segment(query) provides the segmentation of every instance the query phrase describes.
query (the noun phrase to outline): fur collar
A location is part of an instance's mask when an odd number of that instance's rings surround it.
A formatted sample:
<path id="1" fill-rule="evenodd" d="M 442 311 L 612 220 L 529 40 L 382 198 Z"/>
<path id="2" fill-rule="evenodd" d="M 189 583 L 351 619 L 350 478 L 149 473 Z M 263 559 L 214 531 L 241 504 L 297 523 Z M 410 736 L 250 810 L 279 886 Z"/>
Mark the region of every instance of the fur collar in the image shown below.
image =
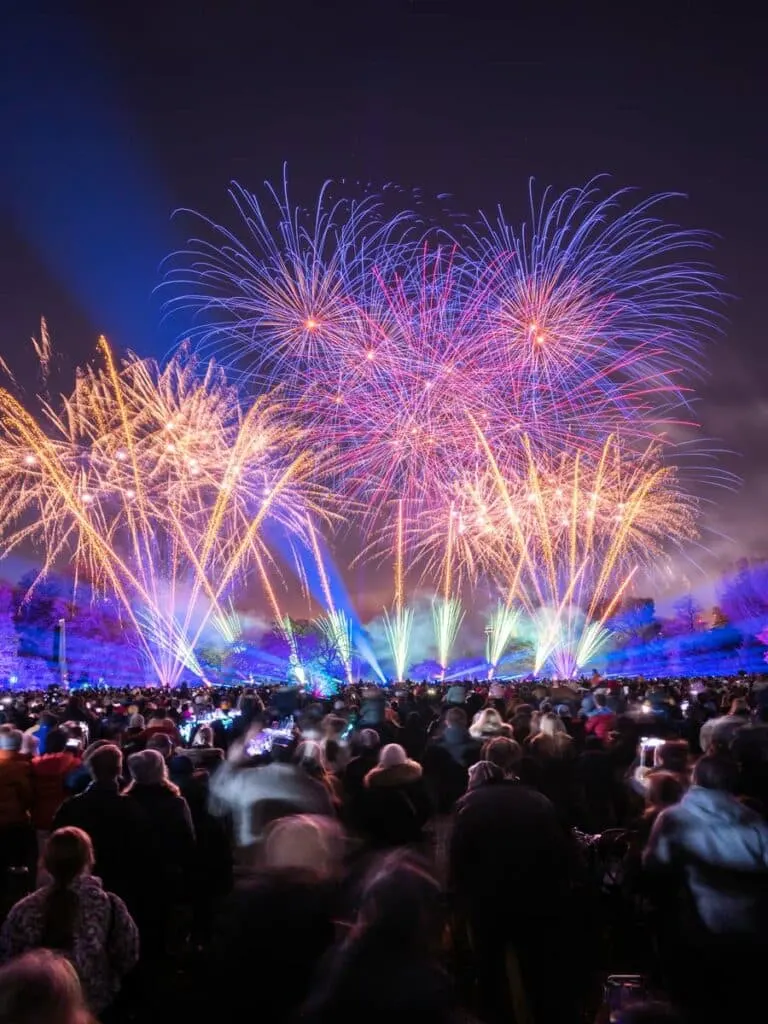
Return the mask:
<path id="1" fill-rule="evenodd" d="M 406 785 L 419 780 L 422 775 L 422 768 L 420 764 L 412 760 L 406 760 L 403 764 L 387 767 L 375 766 L 365 777 L 365 785 L 369 787 Z"/>

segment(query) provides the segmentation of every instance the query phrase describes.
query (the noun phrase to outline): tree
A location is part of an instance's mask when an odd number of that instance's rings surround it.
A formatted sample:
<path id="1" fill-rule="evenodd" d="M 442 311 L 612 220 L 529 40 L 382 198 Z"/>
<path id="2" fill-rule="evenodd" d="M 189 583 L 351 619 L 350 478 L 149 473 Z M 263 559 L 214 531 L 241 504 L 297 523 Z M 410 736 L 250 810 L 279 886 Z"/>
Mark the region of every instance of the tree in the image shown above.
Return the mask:
<path id="1" fill-rule="evenodd" d="M 14 678 L 18 679 L 19 671 L 19 659 L 18 655 L 19 645 L 19 636 L 10 617 L 9 610 L 0 610 L 0 685 L 4 685 Z"/>
<path id="2" fill-rule="evenodd" d="M 768 621 L 768 560 L 760 559 L 752 561 L 745 559 L 737 562 L 736 571 L 726 576 L 721 585 L 719 597 L 722 610 L 729 620 L 741 628 L 748 624 L 763 623 Z M 762 627 L 758 626 L 753 632 L 756 633 Z"/>
<path id="3" fill-rule="evenodd" d="M 668 636 L 685 636 L 694 634 L 700 631 L 703 621 L 701 606 L 697 603 L 692 594 L 689 593 L 678 599 L 673 606 L 674 616 L 665 624 L 664 633 Z"/>

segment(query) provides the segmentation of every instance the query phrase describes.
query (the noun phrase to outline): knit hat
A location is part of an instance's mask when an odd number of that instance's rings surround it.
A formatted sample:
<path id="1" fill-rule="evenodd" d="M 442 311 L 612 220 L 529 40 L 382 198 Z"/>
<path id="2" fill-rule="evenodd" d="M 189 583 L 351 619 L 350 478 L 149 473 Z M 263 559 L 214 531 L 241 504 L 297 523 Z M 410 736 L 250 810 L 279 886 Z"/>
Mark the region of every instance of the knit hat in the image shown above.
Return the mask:
<path id="1" fill-rule="evenodd" d="M 130 716 L 128 723 L 128 728 L 134 728 L 145 729 L 145 720 L 143 715 L 139 713 L 135 713 Z"/>
<path id="2" fill-rule="evenodd" d="M 381 749 L 379 756 L 379 765 L 383 768 L 389 768 L 404 764 L 408 760 L 406 752 L 403 747 L 398 744 L 388 744 Z"/>
<path id="3" fill-rule="evenodd" d="M 17 752 L 21 750 L 23 739 L 23 734 L 20 730 L 14 729 L 0 732 L 0 750 Z"/>
<path id="4" fill-rule="evenodd" d="M 185 754 L 177 754 L 168 761 L 168 769 L 171 774 L 177 776 L 185 776 L 194 774 L 194 764 L 191 758 Z"/>
<path id="5" fill-rule="evenodd" d="M 363 728 L 359 734 L 359 743 L 362 748 L 374 751 L 380 744 L 380 738 L 376 730 L 369 728 Z"/>
<path id="6" fill-rule="evenodd" d="M 505 777 L 501 768 L 489 761 L 484 760 L 476 763 L 469 768 L 469 773 L 468 790 L 473 790 L 488 782 L 501 780 Z"/>
<path id="7" fill-rule="evenodd" d="M 165 762 L 159 751 L 148 749 L 131 755 L 128 759 L 128 766 L 132 779 L 139 785 L 156 785 L 165 781 L 167 777 Z"/>

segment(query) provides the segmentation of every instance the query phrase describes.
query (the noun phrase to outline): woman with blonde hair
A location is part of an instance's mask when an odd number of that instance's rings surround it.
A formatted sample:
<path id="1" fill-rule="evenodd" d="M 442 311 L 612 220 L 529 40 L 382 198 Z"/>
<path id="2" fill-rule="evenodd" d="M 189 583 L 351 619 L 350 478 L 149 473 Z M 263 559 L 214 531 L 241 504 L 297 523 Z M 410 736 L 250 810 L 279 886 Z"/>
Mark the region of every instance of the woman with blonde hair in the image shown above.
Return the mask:
<path id="1" fill-rule="evenodd" d="M 469 730 L 470 735 L 475 739 L 484 741 L 493 737 L 502 735 L 504 731 L 504 723 L 499 712 L 494 708 L 490 707 L 486 707 L 479 712 L 475 717 Z"/>
<path id="2" fill-rule="evenodd" d="M 91 875 L 93 849 L 90 838 L 81 829 L 68 827 L 55 831 L 46 842 L 42 862 L 52 882 L 21 900 L 11 910 L 0 932 L 0 956 L 4 960 L 41 947 L 65 954 L 75 968 L 92 1012 L 99 1013 L 111 1004 L 120 987 L 120 980 L 137 964 L 139 943 L 137 928 L 123 901 L 115 894 L 104 891 L 100 880 Z"/>
<path id="3" fill-rule="evenodd" d="M 343 793 L 340 780 L 329 771 L 325 757 L 322 742 L 312 740 L 304 740 L 296 749 L 295 760 L 309 776 L 322 784 L 327 790 L 336 810 L 341 807 Z"/>
<path id="4" fill-rule="evenodd" d="M 531 752 L 534 756 L 541 757 L 561 758 L 569 755 L 572 751 L 572 741 L 566 730 L 562 721 L 555 713 L 547 712 L 540 717 L 538 732 L 530 740 L 529 744 Z"/>

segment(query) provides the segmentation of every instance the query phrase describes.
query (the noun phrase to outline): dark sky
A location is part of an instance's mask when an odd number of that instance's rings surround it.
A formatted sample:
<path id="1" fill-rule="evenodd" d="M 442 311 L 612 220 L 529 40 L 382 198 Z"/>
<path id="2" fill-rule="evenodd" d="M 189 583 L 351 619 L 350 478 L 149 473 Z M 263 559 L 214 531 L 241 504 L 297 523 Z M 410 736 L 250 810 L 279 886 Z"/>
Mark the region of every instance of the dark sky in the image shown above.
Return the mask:
<path id="1" fill-rule="evenodd" d="M 310 195 L 326 177 L 342 176 L 454 194 L 464 211 L 502 201 L 508 213 L 524 217 L 528 177 L 561 189 L 607 171 L 615 184 L 684 192 L 690 197 L 668 211 L 685 226 L 707 228 L 719 236 L 713 259 L 731 295 L 728 327 L 709 355 L 710 376 L 698 411 L 705 433 L 736 454 L 721 461 L 745 480 L 739 493 L 720 495 L 710 521 L 735 543 L 713 540 L 707 570 L 745 553 L 768 553 L 764 508 L 768 503 L 768 351 L 763 340 L 764 241 L 768 234 L 766 117 L 767 101 L 764 30 L 759 13 L 738 17 L 738 5 L 669 3 L 654 10 L 647 5 L 541 5 L 360 0 L 356 3 L 228 2 L 35 3 L 6 1 L 0 35 L 0 352 L 15 353 L 46 314 L 58 345 L 77 359 L 90 351 L 100 330 L 142 352 L 164 352 L 169 339 L 157 330 L 159 261 L 183 236 L 169 214 L 180 205 L 227 217 L 226 187 L 231 178 L 251 187 L 278 176 L 287 160 L 292 183 Z"/>

